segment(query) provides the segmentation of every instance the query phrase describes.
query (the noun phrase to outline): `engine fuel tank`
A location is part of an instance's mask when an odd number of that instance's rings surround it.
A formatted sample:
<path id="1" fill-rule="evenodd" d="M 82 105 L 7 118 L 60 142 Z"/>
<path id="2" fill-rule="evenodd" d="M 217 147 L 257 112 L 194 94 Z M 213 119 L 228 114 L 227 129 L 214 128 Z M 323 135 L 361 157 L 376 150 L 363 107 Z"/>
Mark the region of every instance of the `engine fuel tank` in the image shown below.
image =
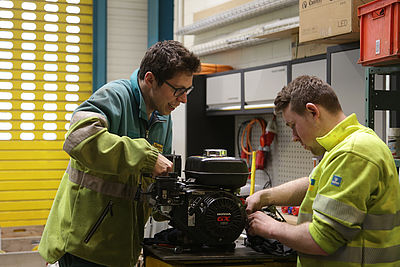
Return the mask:
<path id="1" fill-rule="evenodd" d="M 225 156 L 222 152 L 222 156 L 211 153 L 210 155 L 196 156 L 191 156 L 186 159 L 185 170 L 184 170 L 187 183 L 192 183 L 200 185 L 215 186 L 219 186 L 225 188 L 240 188 L 246 184 L 249 173 L 247 165 L 245 161 L 239 158 Z"/>

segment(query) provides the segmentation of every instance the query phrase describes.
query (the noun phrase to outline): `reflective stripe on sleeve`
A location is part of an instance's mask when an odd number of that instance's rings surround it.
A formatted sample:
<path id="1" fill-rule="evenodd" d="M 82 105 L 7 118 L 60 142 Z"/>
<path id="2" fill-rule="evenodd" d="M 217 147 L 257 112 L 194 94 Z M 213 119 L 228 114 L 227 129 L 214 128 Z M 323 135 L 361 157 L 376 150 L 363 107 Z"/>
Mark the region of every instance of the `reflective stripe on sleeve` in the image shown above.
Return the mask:
<path id="1" fill-rule="evenodd" d="M 398 261 L 400 260 L 400 244 L 395 246 L 384 248 L 364 248 L 364 263 L 366 264 L 381 263 L 386 263 Z"/>
<path id="2" fill-rule="evenodd" d="M 360 231 L 362 229 L 350 228 L 345 226 L 332 219 L 317 211 L 314 211 L 315 216 L 316 216 L 325 221 L 326 222 L 339 233 L 342 235 L 345 240 L 349 241 L 353 239 Z"/>
<path id="3" fill-rule="evenodd" d="M 95 176 L 76 169 L 69 164 L 66 171 L 69 176 L 69 180 L 74 183 L 81 185 L 86 188 L 102 194 L 114 197 L 127 199 L 132 201 L 138 188 L 135 186 L 132 187 L 122 183 L 110 182 Z"/>
<path id="4" fill-rule="evenodd" d="M 361 225 L 363 230 L 390 230 L 395 227 L 400 226 L 400 211 L 394 214 L 366 214 L 357 209 L 353 207 L 333 199 L 326 197 L 322 195 L 318 194 L 313 204 L 313 210 L 321 212 L 352 224 Z"/>
<path id="5" fill-rule="evenodd" d="M 300 253 L 299 252 L 299 256 L 304 257 L 317 259 L 325 261 L 337 261 L 346 262 L 361 263 L 362 261 L 362 248 L 360 247 L 351 247 L 346 246 L 339 248 L 336 252 L 330 255 L 326 256 L 315 255 L 311 255 Z"/>
<path id="6" fill-rule="evenodd" d="M 108 123 L 106 117 L 99 113 L 86 111 L 79 111 L 75 113 L 71 119 L 70 124 L 72 125 L 76 122 L 86 118 L 95 117 L 99 118 L 99 119 L 104 127 L 108 128 Z"/>
<path id="7" fill-rule="evenodd" d="M 65 141 L 63 146 L 63 150 L 69 154 L 73 148 L 86 139 L 107 127 L 107 123 L 105 117 L 99 114 L 91 112 L 77 112 L 75 116 L 79 118 L 72 118 L 71 125 L 72 125 L 72 121 L 76 122 L 80 118 L 83 119 L 91 117 L 96 117 L 100 120 L 92 121 L 87 125 L 83 127 L 71 132 L 67 137 Z"/>
<path id="8" fill-rule="evenodd" d="M 395 214 L 384 214 L 380 215 L 368 214 L 367 215 L 363 223 L 363 229 L 368 230 L 390 230 L 394 228 L 395 227 L 400 226 L 400 211 L 396 211 L 398 212 Z"/>
<path id="9" fill-rule="evenodd" d="M 366 213 L 363 212 L 356 208 L 336 200 L 322 195 L 318 193 L 313 204 L 312 209 L 318 211 L 322 212 L 330 216 L 332 216 L 340 220 L 345 221 L 351 224 L 361 225 L 364 220 Z"/>
<path id="10" fill-rule="evenodd" d="M 336 252 L 331 255 L 327 256 L 321 256 L 311 255 L 300 253 L 298 255 L 302 257 L 313 258 L 325 261 L 334 261 L 356 263 L 371 264 L 388 263 L 400 261 L 400 245 L 390 247 L 382 248 L 373 248 L 349 247 L 347 246 L 339 248 Z"/>
<path id="11" fill-rule="evenodd" d="M 313 214 L 308 213 L 304 213 L 300 212 L 298 215 L 297 223 L 298 225 L 303 223 L 306 222 L 311 222 L 312 220 L 312 218 Z"/>

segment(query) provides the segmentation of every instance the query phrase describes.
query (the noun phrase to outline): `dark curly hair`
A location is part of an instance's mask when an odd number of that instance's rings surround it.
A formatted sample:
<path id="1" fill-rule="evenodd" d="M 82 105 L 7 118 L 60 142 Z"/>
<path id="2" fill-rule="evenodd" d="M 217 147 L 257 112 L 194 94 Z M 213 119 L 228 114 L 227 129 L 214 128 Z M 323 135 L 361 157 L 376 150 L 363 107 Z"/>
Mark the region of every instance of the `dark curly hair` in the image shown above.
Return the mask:
<path id="1" fill-rule="evenodd" d="M 160 86 L 167 80 L 172 78 L 179 73 L 185 72 L 192 74 L 198 71 L 200 67 L 200 59 L 183 46 L 180 42 L 172 40 L 167 40 L 165 41 L 158 42 L 149 48 L 142 59 L 138 75 L 139 79 L 143 80 L 148 71 L 152 72 L 156 77 L 158 85 Z"/>
<path id="2" fill-rule="evenodd" d="M 291 82 L 280 91 L 274 101 L 276 112 L 281 112 L 291 103 L 291 110 L 300 115 L 304 114 L 307 103 L 319 104 L 332 113 L 336 113 L 343 110 L 342 109 L 337 96 L 331 86 L 317 77 L 313 76 L 304 75 L 298 77 Z"/>

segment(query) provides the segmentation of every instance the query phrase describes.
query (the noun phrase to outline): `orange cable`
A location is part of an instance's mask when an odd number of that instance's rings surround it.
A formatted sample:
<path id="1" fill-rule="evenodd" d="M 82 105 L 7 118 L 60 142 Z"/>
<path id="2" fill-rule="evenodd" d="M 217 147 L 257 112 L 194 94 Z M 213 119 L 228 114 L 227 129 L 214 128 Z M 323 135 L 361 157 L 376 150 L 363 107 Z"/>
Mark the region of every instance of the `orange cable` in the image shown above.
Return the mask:
<path id="1" fill-rule="evenodd" d="M 252 153 L 251 138 L 251 132 L 253 125 L 257 122 L 259 123 L 262 129 L 262 134 L 264 134 L 266 127 L 266 123 L 264 119 L 258 118 L 254 118 L 248 123 L 242 133 L 241 140 L 241 147 L 245 154 L 249 155 Z M 244 135 L 246 132 L 246 147 L 250 148 L 249 149 L 249 151 L 245 148 L 243 143 L 244 139 Z"/>

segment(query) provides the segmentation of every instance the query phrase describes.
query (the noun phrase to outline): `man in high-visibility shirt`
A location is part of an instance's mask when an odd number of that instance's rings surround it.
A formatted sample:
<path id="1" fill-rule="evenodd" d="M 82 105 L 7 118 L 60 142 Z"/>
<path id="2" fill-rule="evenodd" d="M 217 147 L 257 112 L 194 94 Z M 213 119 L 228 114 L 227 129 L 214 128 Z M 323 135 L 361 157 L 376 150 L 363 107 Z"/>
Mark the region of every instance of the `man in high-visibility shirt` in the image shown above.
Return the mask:
<path id="1" fill-rule="evenodd" d="M 259 191 L 246 199 L 249 220 L 249 234 L 278 240 L 284 244 L 298 251 L 298 266 L 400 266 L 400 188 L 398 175 L 392 155 L 385 143 L 371 130 L 358 122 L 355 114 L 345 116 L 335 93 L 329 85 L 316 77 L 308 76 L 299 76 L 279 92 L 275 100 L 276 111 L 281 112 L 285 123 L 292 129 L 293 141 L 300 142 L 303 147 L 315 154 L 323 157 L 310 175 L 273 188 Z M 258 210 L 267 205 L 301 205 L 297 226 L 276 221 Z"/>

